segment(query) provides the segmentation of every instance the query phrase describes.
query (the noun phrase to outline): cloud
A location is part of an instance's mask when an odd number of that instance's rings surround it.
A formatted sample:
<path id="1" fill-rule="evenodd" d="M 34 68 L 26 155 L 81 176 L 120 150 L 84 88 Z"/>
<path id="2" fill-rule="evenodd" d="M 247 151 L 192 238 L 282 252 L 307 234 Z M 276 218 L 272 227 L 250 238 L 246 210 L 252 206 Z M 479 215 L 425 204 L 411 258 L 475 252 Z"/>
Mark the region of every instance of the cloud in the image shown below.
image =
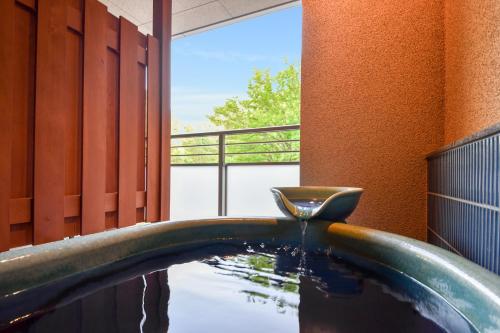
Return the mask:
<path id="1" fill-rule="evenodd" d="M 236 97 L 241 98 L 245 98 L 246 94 L 241 92 L 213 92 L 201 91 L 197 89 L 192 89 L 185 87 L 172 87 L 172 110 L 173 116 L 186 123 L 193 122 L 206 121 L 206 116 L 212 113 L 214 107 L 223 105 L 227 99 Z"/>
<path id="2" fill-rule="evenodd" d="M 178 47 L 174 50 L 181 55 L 186 56 L 191 56 L 201 58 L 207 60 L 214 60 L 224 62 L 248 62 L 252 63 L 257 62 L 279 62 L 283 60 L 280 57 L 261 54 L 255 54 L 243 53 L 235 51 L 206 50 L 200 49 L 195 49 L 182 47 Z"/>

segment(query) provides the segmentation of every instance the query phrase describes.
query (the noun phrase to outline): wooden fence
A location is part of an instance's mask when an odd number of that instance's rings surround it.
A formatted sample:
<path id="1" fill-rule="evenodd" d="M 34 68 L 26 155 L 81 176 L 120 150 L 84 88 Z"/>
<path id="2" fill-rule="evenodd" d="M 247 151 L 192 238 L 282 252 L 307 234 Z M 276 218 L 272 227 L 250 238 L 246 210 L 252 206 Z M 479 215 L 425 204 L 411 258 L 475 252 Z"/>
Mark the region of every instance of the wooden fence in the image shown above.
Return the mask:
<path id="1" fill-rule="evenodd" d="M 34 243 L 38 244 L 62 239 L 69 236 L 88 234 L 133 225 L 138 222 L 164 220 L 168 218 L 168 202 L 169 166 L 164 151 L 169 152 L 169 96 L 162 96 L 162 89 L 168 90 L 169 80 L 163 73 L 169 71 L 170 36 L 165 37 L 165 32 L 169 33 L 171 2 L 167 0 L 155 0 L 155 10 L 161 9 L 162 15 L 156 15 L 155 29 L 160 26 L 158 38 L 141 34 L 135 25 L 123 18 L 117 18 L 108 13 L 104 5 L 95 0 L 0 0 L 0 250 Z"/>

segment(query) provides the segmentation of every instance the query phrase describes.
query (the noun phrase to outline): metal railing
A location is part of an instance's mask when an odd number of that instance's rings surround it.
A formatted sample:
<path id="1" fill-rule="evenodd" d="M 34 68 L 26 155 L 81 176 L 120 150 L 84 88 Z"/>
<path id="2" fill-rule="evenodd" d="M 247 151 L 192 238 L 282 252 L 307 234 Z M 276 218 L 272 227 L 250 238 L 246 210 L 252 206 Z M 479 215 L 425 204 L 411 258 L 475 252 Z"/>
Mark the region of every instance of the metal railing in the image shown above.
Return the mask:
<path id="1" fill-rule="evenodd" d="M 218 166 L 218 215 L 223 216 L 227 215 L 227 171 L 229 166 L 234 165 L 298 165 L 300 161 L 300 125 L 294 125 L 218 131 L 180 134 L 172 135 L 171 156 L 171 166 Z"/>

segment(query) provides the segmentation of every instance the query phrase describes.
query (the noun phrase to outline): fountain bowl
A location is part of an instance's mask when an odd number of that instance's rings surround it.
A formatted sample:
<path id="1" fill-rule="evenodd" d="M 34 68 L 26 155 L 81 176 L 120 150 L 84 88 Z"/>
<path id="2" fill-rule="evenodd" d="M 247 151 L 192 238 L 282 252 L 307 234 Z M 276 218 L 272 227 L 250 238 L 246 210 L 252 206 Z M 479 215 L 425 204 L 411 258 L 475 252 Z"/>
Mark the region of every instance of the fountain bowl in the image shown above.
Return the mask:
<path id="1" fill-rule="evenodd" d="M 363 188 L 351 187 L 329 187 L 307 186 L 299 187 L 272 187 L 271 191 L 278 206 L 285 215 L 297 218 L 303 220 L 318 219 L 330 221 L 344 221 L 355 209 L 363 192 Z"/>

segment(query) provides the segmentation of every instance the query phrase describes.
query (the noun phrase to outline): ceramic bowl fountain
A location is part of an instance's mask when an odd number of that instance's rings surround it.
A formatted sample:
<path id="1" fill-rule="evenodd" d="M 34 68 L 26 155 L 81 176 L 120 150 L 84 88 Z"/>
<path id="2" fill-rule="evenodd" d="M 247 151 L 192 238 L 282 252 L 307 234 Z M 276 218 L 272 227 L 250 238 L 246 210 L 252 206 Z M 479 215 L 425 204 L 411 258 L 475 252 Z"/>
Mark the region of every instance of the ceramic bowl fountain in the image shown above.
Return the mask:
<path id="1" fill-rule="evenodd" d="M 343 221 L 353 212 L 357 205 L 363 190 L 362 188 L 348 187 L 325 187 L 306 186 L 302 187 L 275 187 L 271 189 L 275 200 L 281 210 L 284 214 L 301 220 L 318 219 L 330 221 Z"/>

